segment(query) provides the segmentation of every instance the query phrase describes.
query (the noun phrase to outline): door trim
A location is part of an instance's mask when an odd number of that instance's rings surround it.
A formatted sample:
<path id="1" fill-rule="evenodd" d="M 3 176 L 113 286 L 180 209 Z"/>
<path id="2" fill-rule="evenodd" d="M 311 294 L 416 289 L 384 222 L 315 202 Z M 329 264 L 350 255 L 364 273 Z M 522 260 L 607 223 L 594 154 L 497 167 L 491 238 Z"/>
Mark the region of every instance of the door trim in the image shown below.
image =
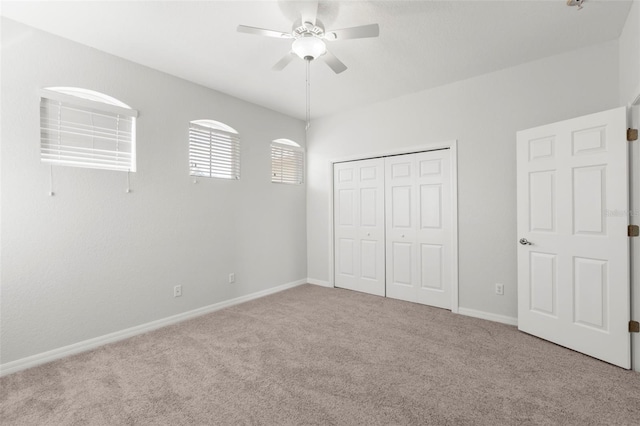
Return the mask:
<path id="1" fill-rule="evenodd" d="M 640 181 L 640 150 L 639 141 L 629 142 L 630 156 L 629 154 L 630 168 L 630 198 L 629 202 L 631 213 L 629 218 L 631 224 L 640 225 L 640 186 L 634 183 Z M 631 238 L 630 248 L 631 262 L 630 260 L 631 274 L 630 298 L 631 304 L 630 310 L 631 314 L 631 319 L 637 321 L 640 316 L 640 238 Z M 635 128 L 640 127 L 640 94 L 638 94 L 633 102 L 628 105 L 627 112 L 627 126 Z M 640 335 L 636 333 L 631 333 L 631 369 L 640 372 Z"/>
<path id="2" fill-rule="evenodd" d="M 335 231 L 334 218 L 334 164 L 343 162 L 354 161 L 431 151 L 441 149 L 450 149 L 451 185 L 451 217 L 453 226 L 452 233 L 452 261 L 451 272 L 452 276 L 451 295 L 451 312 L 455 313 L 459 313 L 459 285 L 458 262 L 458 202 L 457 179 L 457 140 L 447 141 L 408 147 L 393 150 L 348 156 L 330 160 L 328 163 L 329 177 L 329 245 L 329 255 L 328 259 L 329 269 L 329 287 L 335 287 L 334 242 Z"/>

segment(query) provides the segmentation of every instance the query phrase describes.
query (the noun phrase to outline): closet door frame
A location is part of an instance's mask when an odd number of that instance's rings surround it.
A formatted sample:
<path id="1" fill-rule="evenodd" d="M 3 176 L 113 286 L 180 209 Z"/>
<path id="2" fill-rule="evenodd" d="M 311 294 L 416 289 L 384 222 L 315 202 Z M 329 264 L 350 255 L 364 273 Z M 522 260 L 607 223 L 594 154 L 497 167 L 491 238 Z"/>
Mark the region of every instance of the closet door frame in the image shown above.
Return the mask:
<path id="1" fill-rule="evenodd" d="M 351 156 L 333 159 L 329 161 L 328 167 L 329 185 L 329 212 L 328 212 L 330 224 L 328 245 L 329 247 L 329 287 L 335 287 L 335 267 L 334 238 L 335 234 L 334 213 L 334 164 L 351 161 L 365 160 L 375 158 L 417 153 L 441 149 L 450 149 L 451 193 L 451 214 L 452 234 L 451 238 L 452 250 L 451 273 L 452 278 L 451 289 L 451 312 L 455 313 L 459 313 L 458 289 L 459 285 L 458 270 L 458 224 L 457 193 L 457 140 L 456 140 L 407 147 L 396 150 L 391 150 L 380 152 L 374 152 Z"/>

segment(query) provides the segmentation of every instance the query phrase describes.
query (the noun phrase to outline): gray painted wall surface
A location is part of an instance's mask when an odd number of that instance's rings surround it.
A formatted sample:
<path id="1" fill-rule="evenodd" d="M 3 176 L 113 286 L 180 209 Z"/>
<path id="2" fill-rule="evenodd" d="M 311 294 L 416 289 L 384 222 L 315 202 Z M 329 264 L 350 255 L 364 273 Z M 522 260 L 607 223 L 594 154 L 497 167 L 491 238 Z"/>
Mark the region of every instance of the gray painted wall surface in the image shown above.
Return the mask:
<path id="1" fill-rule="evenodd" d="M 64 39 L 3 19 L 2 23 L 1 266 L 0 360 L 4 363 L 286 283 L 306 278 L 306 186 L 271 184 L 270 140 L 287 137 L 305 146 L 304 124 L 300 121 Z M 119 99 L 141 112 L 137 124 L 138 172 L 131 175 L 132 193 L 126 195 L 126 173 L 65 167 L 53 167 L 54 197 L 49 196 L 49 167 L 39 160 L 39 88 L 53 86 L 73 86 L 95 90 Z M 188 171 L 188 122 L 205 118 L 218 120 L 238 129 L 242 139 L 241 181 L 202 179 L 194 185 Z M 173 298 L 173 285 L 183 285 L 183 297 Z M 236 273 L 236 284 L 230 285 L 227 281 L 229 272 Z"/>
<path id="2" fill-rule="evenodd" d="M 620 66 L 619 70 L 620 76 L 620 105 L 626 105 L 634 100 L 640 93 L 640 1 L 635 0 L 632 5 L 625 25 L 619 39 L 620 57 Z"/>

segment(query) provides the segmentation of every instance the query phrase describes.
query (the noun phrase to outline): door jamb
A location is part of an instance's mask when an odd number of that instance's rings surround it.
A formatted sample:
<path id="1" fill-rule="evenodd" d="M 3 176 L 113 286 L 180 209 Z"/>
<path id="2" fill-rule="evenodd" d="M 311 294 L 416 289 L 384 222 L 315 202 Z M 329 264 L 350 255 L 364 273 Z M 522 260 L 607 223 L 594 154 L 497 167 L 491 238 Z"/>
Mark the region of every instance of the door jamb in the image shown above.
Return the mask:
<path id="1" fill-rule="evenodd" d="M 408 147 L 396 150 L 371 153 L 345 157 L 328 161 L 329 177 L 329 255 L 328 259 L 329 269 L 329 287 L 335 287 L 334 242 L 335 229 L 334 222 L 334 173 L 333 169 L 335 163 L 362 160 L 399 155 L 430 151 L 441 149 L 450 149 L 451 191 L 452 196 L 451 203 L 451 211 L 453 228 L 452 231 L 452 263 L 451 270 L 452 276 L 451 299 L 451 312 L 455 313 L 459 313 L 459 285 L 458 262 L 459 247 L 458 234 L 458 188 L 457 179 L 458 175 L 457 164 L 457 140 L 447 141 Z"/>
<path id="2" fill-rule="evenodd" d="M 630 224 L 639 224 L 640 220 L 638 216 L 640 213 L 640 186 L 634 183 L 640 181 L 640 151 L 639 140 L 629 144 L 630 190 Z M 631 305 L 630 309 L 631 319 L 637 321 L 640 317 L 640 241 L 636 238 L 631 238 L 630 247 L 631 282 L 630 289 L 630 299 Z M 627 111 L 627 126 L 636 128 L 640 127 L 640 92 L 633 101 L 628 104 Z M 640 335 L 631 332 L 631 369 L 640 372 Z"/>

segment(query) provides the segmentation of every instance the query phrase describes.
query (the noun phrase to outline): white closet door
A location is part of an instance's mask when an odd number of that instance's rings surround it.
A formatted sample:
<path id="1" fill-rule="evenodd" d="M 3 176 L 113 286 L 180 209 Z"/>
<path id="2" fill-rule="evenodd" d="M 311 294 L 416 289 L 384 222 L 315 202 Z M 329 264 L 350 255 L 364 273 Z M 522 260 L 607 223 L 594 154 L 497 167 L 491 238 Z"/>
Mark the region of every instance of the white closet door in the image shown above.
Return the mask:
<path id="1" fill-rule="evenodd" d="M 452 202 L 450 158 L 450 150 L 440 150 L 385 158 L 386 206 L 386 263 L 387 267 L 386 294 L 390 297 L 445 308 L 451 308 L 452 264 Z"/>
<path id="2" fill-rule="evenodd" d="M 415 263 L 416 243 L 415 208 L 416 188 L 414 183 L 415 171 L 415 155 L 411 154 L 385 158 L 386 232 L 386 293 L 387 297 L 410 301 L 417 302 L 416 282 L 417 268 Z"/>
<path id="3" fill-rule="evenodd" d="M 335 234 L 334 238 L 335 268 L 335 286 L 348 289 L 384 296 L 385 292 L 384 243 L 384 159 L 372 159 L 334 164 L 334 218 Z"/>

